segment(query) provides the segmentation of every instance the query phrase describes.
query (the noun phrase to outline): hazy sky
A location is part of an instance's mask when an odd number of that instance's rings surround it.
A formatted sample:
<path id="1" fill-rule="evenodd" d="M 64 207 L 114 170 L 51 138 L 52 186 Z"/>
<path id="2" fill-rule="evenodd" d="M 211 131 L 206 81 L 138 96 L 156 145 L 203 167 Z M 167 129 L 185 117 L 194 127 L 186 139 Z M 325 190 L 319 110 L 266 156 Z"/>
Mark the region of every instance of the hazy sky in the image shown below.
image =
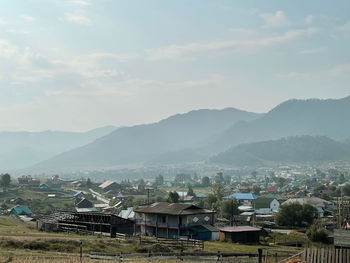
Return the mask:
<path id="1" fill-rule="evenodd" d="M 0 130 L 84 130 L 110 124 L 119 126 L 156 121 L 173 114 L 201 108 L 218 108 L 231 107 L 260 112 L 268 111 L 279 103 L 290 98 L 338 98 L 350 95 L 350 1 L 312 0 L 289 1 L 179 0 L 1 0 L 0 8 Z"/>

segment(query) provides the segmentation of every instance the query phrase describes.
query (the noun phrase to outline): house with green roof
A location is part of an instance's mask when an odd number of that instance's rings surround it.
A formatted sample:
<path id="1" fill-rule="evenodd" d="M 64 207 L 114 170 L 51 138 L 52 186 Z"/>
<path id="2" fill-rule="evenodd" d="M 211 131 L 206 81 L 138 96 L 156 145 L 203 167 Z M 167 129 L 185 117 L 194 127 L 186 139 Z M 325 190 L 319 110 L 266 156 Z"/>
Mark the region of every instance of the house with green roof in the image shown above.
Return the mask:
<path id="1" fill-rule="evenodd" d="M 32 213 L 32 211 L 28 208 L 30 207 L 24 206 L 16 206 L 14 207 L 10 210 L 9 215 L 31 215 Z"/>
<path id="2" fill-rule="evenodd" d="M 256 213 L 256 214 L 260 214 L 269 215 L 273 213 L 278 211 L 280 204 L 278 200 L 274 198 L 267 198 L 263 197 L 255 200 L 254 205 L 254 209 Z"/>

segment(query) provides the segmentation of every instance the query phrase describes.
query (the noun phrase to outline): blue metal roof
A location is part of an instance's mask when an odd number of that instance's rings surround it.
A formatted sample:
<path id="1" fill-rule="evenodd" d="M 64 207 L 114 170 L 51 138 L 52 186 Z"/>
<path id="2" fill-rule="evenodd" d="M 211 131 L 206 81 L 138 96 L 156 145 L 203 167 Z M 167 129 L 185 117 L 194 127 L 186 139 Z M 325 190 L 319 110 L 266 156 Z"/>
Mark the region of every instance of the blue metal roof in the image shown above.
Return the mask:
<path id="1" fill-rule="evenodd" d="M 247 193 L 235 193 L 228 196 L 226 196 L 222 199 L 227 199 L 236 198 L 238 200 L 254 200 L 260 197 L 261 196 L 255 195 L 257 194 Z"/>

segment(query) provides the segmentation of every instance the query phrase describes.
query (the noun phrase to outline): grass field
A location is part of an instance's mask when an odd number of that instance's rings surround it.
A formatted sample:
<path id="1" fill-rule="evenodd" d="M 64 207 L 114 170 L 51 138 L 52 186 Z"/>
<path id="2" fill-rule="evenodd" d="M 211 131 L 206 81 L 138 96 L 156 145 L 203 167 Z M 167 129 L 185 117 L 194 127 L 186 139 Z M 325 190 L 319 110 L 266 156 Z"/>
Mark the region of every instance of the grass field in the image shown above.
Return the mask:
<path id="1" fill-rule="evenodd" d="M 141 246 L 137 244 L 125 241 L 119 241 L 115 239 L 95 236 L 83 236 L 74 234 L 52 233 L 41 232 L 36 230 L 36 224 L 32 222 L 23 222 L 13 216 L 8 217 L 2 216 L 0 219 L 0 263 L 5 262 L 49 262 L 53 263 L 76 262 L 80 262 L 79 258 L 80 242 L 83 244 L 83 252 L 84 258 L 83 262 L 90 262 L 89 255 L 90 251 L 118 254 L 119 253 L 126 253 L 145 252 L 150 247 Z M 258 248 L 274 248 L 293 249 L 295 248 L 255 245 L 243 245 L 217 241 L 218 242 L 205 242 L 205 251 L 212 252 L 233 252 L 257 254 Z"/>

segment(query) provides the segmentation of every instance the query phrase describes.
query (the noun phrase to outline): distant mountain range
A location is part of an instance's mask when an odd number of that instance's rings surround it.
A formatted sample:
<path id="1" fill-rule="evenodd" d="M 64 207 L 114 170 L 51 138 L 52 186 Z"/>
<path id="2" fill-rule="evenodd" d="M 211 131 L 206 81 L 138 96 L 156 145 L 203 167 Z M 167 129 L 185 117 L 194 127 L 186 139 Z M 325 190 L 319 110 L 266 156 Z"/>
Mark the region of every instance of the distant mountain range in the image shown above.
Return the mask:
<path id="1" fill-rule="evenodd" d="M 274 140 L 244 144 L 236 146 L 211 158 L 210 161 L 216 163 L 241 166 L 242 165 L 261 165 L 278 162 L 285 163 L 295 162 L 293 163 L 317 162 L 344 160 L 350 160 L 350 145 L 346 143 L 338 142 L 327 137 L 323 136 L 298 136 L 294 137 L 291 137 Z"/>
<path id="2" fill-rule="evenodd" d="M 231 147 L 239 144 L 278 139 L 284 137 L 300 135 L 327 136 L 336 140 L 343 140 L 349 137 L 350 131 L 350 96 L 345 98 L 336 100 L 335 99 L 321 100 L 316 99 L 304 100 L 289 100 L 279 105 L 263 116 L 255 121 L 243 123 L 237 123 L 221 134 L 209 145 L 210 150 L 217 153 L 226 150 Z"/>
<path id="3" fill-rule="evenodd" d="M 147 162 L 164 154 L 176 153 L 178 157 L 172 156 L 171 158 L 178 158 L 182 162 L 187 162 L 187 157 L 182 154 L 189 149 L 197 149 L 220 134 L 239 121 L 251 121 L 263 116 L 259 114 L 243 111 L 231 108 L 220 110 L 198 110 L 183 114 L 174 115 L 157 123 L 121 128 L 110 134 L 91 143 L 84 146 L 62 154 L 41 163 L 36 166 L 36 168 L 50 168 L 71 167 L 71 168 L 112 166 L 122 164 L 126 164 Z M 181 152 L 180 159 L 177 152 Z"/>
<path id="4" fill-rule="evenodd" d="M 17 132 L 4 131 L 0 132 L 0 143 L 1 147 L 0 156 L 0 170 L 18 169 L 30 166 L 61 153 L 86 144 L 91 142 L 115 130 L 117 127 L 110 126 L 106 126 L 85 132 L 72 132 L 54 131 L 32 132 L 21 131 Z"/>
<path id="5" fill-rule="evenodd" d="M 296 160 L 297 156 L 293 157 L 292 144 L 298 145 L 299 140 L 304 140 L 316 149 L 318 143 L 320 152 L 328 147 L 334 150 L 334 158 L 340 158 L 342 154 L 340 144 L 344 144 L 350 133 L 350 96 L 342 99 L 336 99 L 320 100 L 316 99 L 304 100 L 291 100 L 284 102 L 265 114 L 258 114 L 239 110 L 232 108 L 221 110 L 199 110 L 173 116 L 156 123 L 121 128 L 105 136 L 83 146 L 71 150 L 39 163 L 34 168 L 44 170 L 66 168 L 76 169 L 87 168 L 101 168 L 127 164 L 161 164 L 193 162 L 210 160 L 220 162 L 226 162 L 232 160 L 238 164 L 238 151 L 242 156 L 242 163 L 246 163 L 245 158 L 249 158 L 249 162 L 268 161 Z M 251 149 L 266 149 L 272 146 L 271 155 L 263 160 L 259 154 L 251 155 Z M 333 156 L 317 155 L 316 151 L 304 152 L 316 160 L 329 160 Z M 286 147 L 286 156 L 278 158 L 278 154 L 274 155 L 273 150 L 279 147 Z M 313 137 L 304 137 L 289 138 L 275 142 L 265 142 L 278 140 L 284 137 L 303 136 L 306 135 Z M 299 145 L 294 152 L 304 151 Z M 234 147 L 242 144 L 247 144 L 237 149 Z M 345 157 L 348 150 L 343 149 Z M 248 144 L 262 142 L 261 144 Z M 334 141 L 343 141 L 339 143 Z"/>

